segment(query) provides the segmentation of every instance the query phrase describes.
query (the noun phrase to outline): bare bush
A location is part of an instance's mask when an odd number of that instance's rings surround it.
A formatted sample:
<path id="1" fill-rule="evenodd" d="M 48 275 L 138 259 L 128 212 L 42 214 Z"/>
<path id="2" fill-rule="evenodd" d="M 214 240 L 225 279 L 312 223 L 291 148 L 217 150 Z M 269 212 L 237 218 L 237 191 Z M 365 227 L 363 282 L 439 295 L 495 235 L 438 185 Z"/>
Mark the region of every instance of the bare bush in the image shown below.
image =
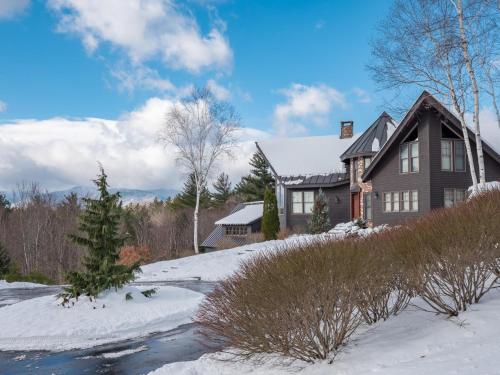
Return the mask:
<path id="1" fill-rule="evenodd" d="M 251 357 L 257 354 L 268 353 L 278 353 L 288 357 L 310 362 L 319 359 L 324 359 L 341 348 L 361 323 L 362 318 L 356 307 L 356 288 L 352 288 L 360 265 L 359 260 L 348 248 L 352 246 L 352 242 L 315 242 L 305 246 L 298 246 L 278 252 L 261 254 L 244 263 L 238 273 L 221 283 L 207 298 L 202 305 L 196 318 L 206 329 L 205 334 L 212 339 L 221 338 L 231 347 L 237 349 L 237 355 L 244 357 Z"/>

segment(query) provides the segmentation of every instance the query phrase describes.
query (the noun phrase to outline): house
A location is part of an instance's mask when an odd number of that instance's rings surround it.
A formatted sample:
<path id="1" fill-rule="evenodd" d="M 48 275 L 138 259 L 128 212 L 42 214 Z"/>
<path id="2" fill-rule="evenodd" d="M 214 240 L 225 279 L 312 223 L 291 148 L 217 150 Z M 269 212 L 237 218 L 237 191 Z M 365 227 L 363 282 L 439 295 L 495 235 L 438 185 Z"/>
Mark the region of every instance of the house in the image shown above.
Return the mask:
<path id="1" fill-rule="evenodd" d="M 247 243 L 252 234 L 260 232 L 263 212 L 263 202 L 261 201 L 242 203 L 238 204 L 232 212 L 227 216 L 215 222 L 215 228 L 200 246 L 206 251 L 210 251 L 220 249 L 229 246 L 240 246 Z"/>
<path id="2" fill-rule="evenodd" d="M 424 91 L 398 125 L 385 111 L 361 134 L 355 134 L 353 122 L 341 121 L 340 136 L 326 136 L 280 139 L 255 143 L 269 163 L 277 182 L 276 189 L 281 227 L 306 230 L 315 197 L 322 188 L 329 200 L 329 212 L 331 225 L 363 217 L 370 225 L 395 224 L 420 216 L 434 209 L 451 206 L 465 198 L 465 190 L 472 185 L 460 122 L 449 110 L 430 94 Z M 500 180 L 500 145 L 491 145 L 483 140 L 483 147 L 487 181 Z M 470 145 L 475 149 L 475 138 L 473 132 L 469 130 Z M 477 166 L 477 157 L 474 152 L 474 161 Z"/>

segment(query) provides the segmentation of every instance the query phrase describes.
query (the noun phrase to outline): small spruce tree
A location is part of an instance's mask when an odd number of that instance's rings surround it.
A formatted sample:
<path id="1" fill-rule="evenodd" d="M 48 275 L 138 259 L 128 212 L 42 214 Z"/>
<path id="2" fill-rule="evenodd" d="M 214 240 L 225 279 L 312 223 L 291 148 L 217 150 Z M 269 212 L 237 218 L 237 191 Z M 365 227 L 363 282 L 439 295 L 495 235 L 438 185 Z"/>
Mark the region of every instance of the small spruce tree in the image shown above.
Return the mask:
<path id="1" fill-rule="evenodd" d="M 103 291 L 111 288 L 120 289 L 124 284 L 133 280 L 135 272 L 140 270 L 138 263 L 128 266 L 117 263 L 120 250 L 126 239 L 119 234 L 120 219 L 122 211 L 119 192 L 111 195 L 108 191 L 107 176 L 101 166 L 100 173 L 95 181 L 100 196 L 96 199 L 83 198 L 84 208 L 79 218 L 79 234 L 69 235 L 76 244 L 88 249 L 83 261 L 84 270 L 80 272 L 74 271 L 68 273 L 65 278 L 70 285 L 61 294 L 65 303 L 70 298 L 76 298 L 81 295 L 85 295 L 95 298 Z"/>
<path id="2" fill-rule="evenodd" d="M 215 207 L 219 207 L 224 205 L 228 200 L 231 196 L 232 192 L 231 187 L 231 182 L 229 181 L 229 177 L 226 173 L 221 173 L 213 185 L 214 191 L 212 195 L 212 202 Z"/>
<path id="3" fill-rule="evenodd" d="M 245 202 L 263 200 L 266 187 L 274 189 L 275 185 L 275 181 L 270 171 L 269 165 L 264 157 L 260 152 L 255 152 L 249 163 L 252 168 L 249 175 L 242 177 L 241 181 L 237 184 L 235 191 Z"/>
<path id="4" fill-rule="evenodd" d="M 184 184 L 183 190 L 174 198 L 172 202 L 171 207 L 175 209 L 178 208 L 184 208 L 189 207 L 194 208 L 196 204 L 196 184 L 194 174 L 190 174 Z M 201 190 L 200 197 L 200 207 L 206 208 L 210 205 L 211 197 L 210 193 L 205 185 Z"/>
<path id="5" fill-rule="evenodd" d="M 5 194 L 1 193 L 0 194 L 0 208 L 10 209 L 10 203 Z"/>
<path id="6" fill-rule="evenodd" d="M 328 198 L 320 188 L 318 195 L 315 197 L 313 209 L 311 218 L 309 222 L 309 228 L 312 234 L 317 234 L 327 232 L 331 227 L 329 216 Z"/>
<path id="7" fill-rule="evenodd" d="M 10 265 L 11 260 L 4 246 L 0 242 L 0 278 L 3 277 L 9 273 Z"/>
<path id="8" fill-rule="evenodd" d="M 268 187 L 265 189 L 263 209 L 262 227 L 262 231 L 265 240 L 271 240 L 276 239 L 280 228 L 278 213 L 277 200 L 274 191 Z"/>

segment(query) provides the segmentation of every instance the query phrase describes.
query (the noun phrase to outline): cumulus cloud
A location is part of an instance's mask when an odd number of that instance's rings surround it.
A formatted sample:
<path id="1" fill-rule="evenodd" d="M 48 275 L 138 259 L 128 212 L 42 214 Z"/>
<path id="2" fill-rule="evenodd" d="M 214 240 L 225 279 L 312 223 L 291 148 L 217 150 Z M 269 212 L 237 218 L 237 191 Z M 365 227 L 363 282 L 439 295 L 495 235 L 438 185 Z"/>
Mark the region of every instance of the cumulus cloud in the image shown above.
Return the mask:
<path id="1" fill-rule="evenodd" d="M 480 128 L 482 137 L 496 152 L 500 154 L 500 127 L 497 120 L 496 115 L 493 109 L 489 107 L 481 109 L 479 114 L 480 122 Z M 469 127 L 473 128 L 473 117 L 471 113 L 466 115 L 466 120 Z"/>
<path id="2" fill-rule="evenodd" d="M 27 9 L 30 4 L 30 0 L 0 0 L 0 19 L 6 19 L 11 18 L 23 13 Z"/>
<path id="3" fill-rule="evenodd" d="M 5 101 L 0 100 L 0 113 L 3 112 L 5 112 L 7 109 L 7 103 L 3 102 Z"/>
<path id="4" fill-rule="evenodd" d="M 92 53 L 102 44 L 107 43 L 124 51 L 129 57 L 132 63 L 137 65 L 159 57 L 170 67 L 196 73 L 206 68 L 227 68 L 232 62 L 232 51 L 220 25 L 214 26 L 204 36 L 192 15 L 170 0 L 55 0 L 49 0 L 48 5 L 59 17 L 58 31 L 64 33 L 72 33 L 79 36 L 88 52 Z"/>
<path id="5" fill-rule="evenodd" d="M 171 147 L 166 148 L 157 142 L 157 135 L 163 124 L 166 112 L 174 103 L 169 99 L 151 98 L 141 107 L 124 115 L 116 120 L 93 118 L 76 119 L 54 118 L 43 120 L 20 120 L 7 124 L 0 125 L 0 190 L 9 190 L 22 181 L 37 181 L 49 189 L 67 188 L 76 185 L 88 185 L 97 172 L 97 161 L 102 162 L 109 175 L 112 186 L 119 187 L 148 189 L 155 188 L 181 188 L 185 177 L 184 172 L 180 171 L 174 160 L 176 155 Z M 219 165 L 220 170 L 228 173 L 233 181 L 238 181 L 240 177 L 248 172 L 248 161 L 255 149 L 254 141 L 268 137 L 268 133 L 253 129 L 244 128 L 239 131 L 239 142 L 235 150 L 235 160 L 222 160 Z"/>
<path id="6" fill-rule="evenodd" d="M 274 125 L 276 132 L 280 135 L 297 135 L 307 133 L 309 125 L 320 126 L 325 126 L 334 107 L 345 108 L 347 107 L 345 96 L 340 92 L 334 88 L 324 84 L 314 85 L 310 86 L 301 84 L 294 83 L 288 88 L 277 91 L 285 97 L 285 102 L 275 106 L 274 111 Z"/>

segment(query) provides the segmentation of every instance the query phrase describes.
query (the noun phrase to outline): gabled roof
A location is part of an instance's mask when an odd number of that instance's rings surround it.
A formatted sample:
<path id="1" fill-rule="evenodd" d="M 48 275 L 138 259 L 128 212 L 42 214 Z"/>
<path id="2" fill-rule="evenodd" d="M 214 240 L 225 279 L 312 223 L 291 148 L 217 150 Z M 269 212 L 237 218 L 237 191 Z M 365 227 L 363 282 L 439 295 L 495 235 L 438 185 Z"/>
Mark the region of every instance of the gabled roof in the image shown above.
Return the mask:
<path id="1" fill-rule="evenodd" d="M 344 161 L 347 159 L 358 156 L 370 156 L 377 153 L 390 137 L 398 126 L 391 116 L 384 111 L 377 119 L 341 156 L 341 160 Z"/>
<path id="2" fill-rule="evenodd" d="M 241 204 L 241 208 L 234 211 L 229 215 L 215 222 L 215 225 L 248 225 L 262 218 L 263 214 L 263 201 L 258 201 L 256 202 L 250 202 Z"/>
<path id="3" fill-rule="evenodd" d="M 302 187 L 304 186 L 313 187 L 317 185 L 324 186 L 335 186 L 344 184 L 349 182 L 349 177 L 347 173 L 332 173 L 327 175 L 300 176 L 291 176 L 283 177 L 281 180 L 284 185 L 288 187 Z"/>
<path id="4" fill-rule="evenodd" d="M 378 152 L 369 167 L 363 175 L 363 180 L 366 181 L 370 176 L 386 153 L 391 147 L 400 134 L 407 130 L 412 125 L 412 121 L 420 108 L 425 105 L 430 106 L 437 110 L 440 113 L 452 124 L 461 130 L 461 125 L 459 119 L 453 114 L 440 102 L 436 98 L 426 91 L 424 90 L 405 116 L 396 130 L 389 139 L 382 147 L 379 153 Z M 488 143 L 483 140 L 483 151 L 489 155 L 499 163 L 500 163 L 500 156 Z M 475 143 L 474 133 L 468 128 L 469 139 Z"/>
<path id="5" fill-rule="evenodd" d="M 298 176 L 327 175 L 333 173 L 342 171 L 344 166 L 340 159 L 340 155 L 359 137 L 359 133 L 350 138 L 340 139 L 338 135 L 285 138 L 256 142 L 257 147 L 264 155 L 275 175 L 279 177 L 292 176 Z"/>
<path id="6" fill-rule="evenodd" d="M 223 238 L 224 234 L 224 228 L 221 226 L 216 226 L 212 232 L 209 235 L 203 242 L 200 246 L 205 247 L 214 248 L 218 246 L 219 241 Z"/>

